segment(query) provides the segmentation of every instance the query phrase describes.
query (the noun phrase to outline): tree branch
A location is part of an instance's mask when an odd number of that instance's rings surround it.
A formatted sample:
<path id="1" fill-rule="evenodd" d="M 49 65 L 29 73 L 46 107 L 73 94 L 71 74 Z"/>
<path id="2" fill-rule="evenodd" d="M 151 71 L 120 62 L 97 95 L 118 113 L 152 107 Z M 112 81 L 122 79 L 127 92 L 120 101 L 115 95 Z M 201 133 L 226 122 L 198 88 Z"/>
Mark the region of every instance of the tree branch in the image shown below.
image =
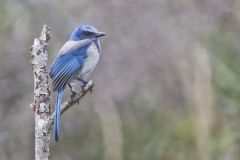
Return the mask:
<path id="1" fill-rule="evenodd" d="M 47 62 L 48 56 L 48 42 L 50 39 L 50 31 L 49 29 L 45 24 L 39 38 L 35 38 L 34 40 L 34 44 L 29 48 L 31 52 L 31 57 L 30 62 L 32 65 L 33 72 L 34 78 L 34 101 L 31 105 L 31 106 L 35 112 L 35 160 L 48 160 L 50 155 L 50 148 L 49 150 L 50 142 L 50 133 L 47 129 L 47 125 L 50 119 L 50 92 L 48 82 Z"/>
<path id="2" fill-rule="evenodd" d="M 61 105 L 61 112 L 60 110 L 61 115 L 67 110 L 72 107 L 76 104 L 78 104 L 81 99 L 90 91 L 91 92 L 94 85 L 93 81 L 91 79 L 87 84 L 83 91 L 82 90 L 81 94 L 77 94 L 72 97 L 66 101 Z M 55 112 L 53 112 L 49 121 L 47 129 L 50 133 L 51 130 L 54 122 L 54 118 Z"/>

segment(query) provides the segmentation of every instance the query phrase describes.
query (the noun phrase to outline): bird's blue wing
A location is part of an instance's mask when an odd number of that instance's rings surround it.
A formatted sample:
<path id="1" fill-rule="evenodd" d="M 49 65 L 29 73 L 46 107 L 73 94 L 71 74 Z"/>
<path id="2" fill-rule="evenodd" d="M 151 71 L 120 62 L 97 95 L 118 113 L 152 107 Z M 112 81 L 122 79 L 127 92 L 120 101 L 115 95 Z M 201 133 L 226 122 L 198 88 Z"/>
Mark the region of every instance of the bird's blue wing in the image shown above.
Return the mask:
<path id="1" fill-rule="evenodd" d="M 54 91 L 59 89 L 61 88 L 65 88 L 65 87 L 72 79 L 76 77 L 81 68 L 82 64 L 87 56 L 87 52 L 86 52 L 91 43 L 86 43 L 88 44 L 81 45 L 77 47 L 76 47 L 68 52 L 66 52 L 60 55 L 54 62 L 50 70 L 50 77 L 52 78 L 53 82 L 53 89 Z"/>

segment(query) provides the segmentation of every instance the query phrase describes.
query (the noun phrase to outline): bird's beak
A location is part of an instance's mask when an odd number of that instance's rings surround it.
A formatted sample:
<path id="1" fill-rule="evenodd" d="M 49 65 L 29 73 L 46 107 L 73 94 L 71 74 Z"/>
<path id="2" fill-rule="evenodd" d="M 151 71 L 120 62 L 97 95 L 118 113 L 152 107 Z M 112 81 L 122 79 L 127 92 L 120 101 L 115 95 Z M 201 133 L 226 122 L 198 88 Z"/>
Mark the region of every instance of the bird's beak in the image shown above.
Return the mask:
<path id="1" fill-rule="evenodd" d="M 107 34 L 103 32 L 99 32 L 95 35 L 97 35 L 97 37 L 101 37 L 106 35 Z"/>

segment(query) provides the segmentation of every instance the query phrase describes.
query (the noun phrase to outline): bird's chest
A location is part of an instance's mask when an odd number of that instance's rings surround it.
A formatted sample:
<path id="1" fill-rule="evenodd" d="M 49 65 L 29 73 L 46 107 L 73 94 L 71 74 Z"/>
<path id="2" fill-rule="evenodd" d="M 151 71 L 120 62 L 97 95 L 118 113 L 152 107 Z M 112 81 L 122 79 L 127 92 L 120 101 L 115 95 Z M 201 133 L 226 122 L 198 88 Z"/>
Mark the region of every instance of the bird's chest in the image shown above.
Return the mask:
<path id="1" fill-rule="evenodd" d="M 92 72 L 95 68 L 99 60 L 100 56 L 99 50 L 95 44 L 92 44 L 87 50 L 87 58 L 84 60 L 82 68 L 80 72 L 79 76 L 84 79 L 88 78 L 88 77 Z"/>

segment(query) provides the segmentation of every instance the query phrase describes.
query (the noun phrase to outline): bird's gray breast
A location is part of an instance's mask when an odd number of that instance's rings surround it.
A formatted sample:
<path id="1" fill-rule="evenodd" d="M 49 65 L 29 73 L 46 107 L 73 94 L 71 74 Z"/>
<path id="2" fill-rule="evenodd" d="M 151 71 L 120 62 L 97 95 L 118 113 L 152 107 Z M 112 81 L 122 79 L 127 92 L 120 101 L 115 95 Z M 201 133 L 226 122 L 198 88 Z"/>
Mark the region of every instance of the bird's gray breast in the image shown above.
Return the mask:
<path id="1" fill-rule="evenodd" d="M 97 43 L 92 43 L 87 50 L 87 57 L 84 61 L 82 65 L 81 70 L 79 74 L 79 77 L 85 80 L 86 80 L 95 68 L 99 60 L 100 56 L 100 51 L 97 45 L 95 44 Z"/>

